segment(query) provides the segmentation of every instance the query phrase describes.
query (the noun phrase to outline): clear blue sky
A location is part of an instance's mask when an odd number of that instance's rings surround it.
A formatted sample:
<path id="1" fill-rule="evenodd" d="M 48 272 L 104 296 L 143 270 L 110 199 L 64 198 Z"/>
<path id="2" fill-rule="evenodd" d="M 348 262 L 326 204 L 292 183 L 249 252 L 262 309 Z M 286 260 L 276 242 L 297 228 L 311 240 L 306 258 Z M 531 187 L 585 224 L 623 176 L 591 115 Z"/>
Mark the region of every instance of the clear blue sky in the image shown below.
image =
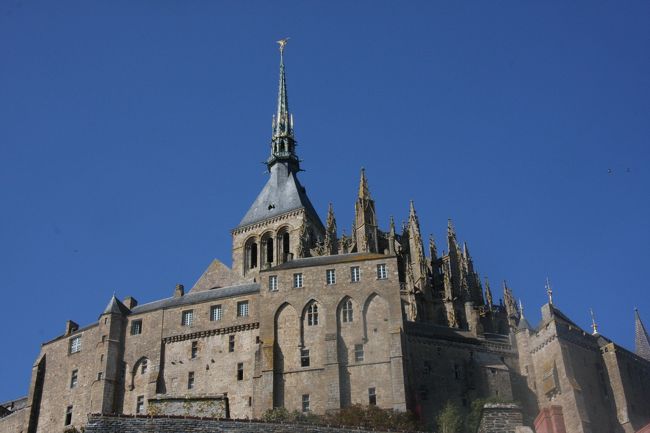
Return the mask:
<path id="1" fill-rule="evenodd" d="M 172 295 L 176 282 L 190 287 L 214 257 L 230 263 L 230 234 L 267 180 L 262 162 L 267 156 L 277 90 L 278 56 L 276 39 L 291 36 L 286 55 L 289 96 L 304 169 L 301 178 L 323 219 L 330 200 L 334 205 L 340 230 L 351 226 L 360 166 L 365 166 L 383 228 L 392 214 L 399 222 L 408 216 L 408 199 L 414 199 L 424 234 L 433 233 L 443 250 L 447 217 L 453 219 L 460 239 L 468 241 L 479 272 L 496 286 L 506 278 L 533 323 L 539 319 L 547 274 L 554 284 L 556 305 L 586 329 L 592 306 L 603 333 L 628 348 L 633 347 L 633 306 L 650 326 L 649 268 L 650 256 L 650 3 L 646 1 L 444 1 L 381 2 L 377 1 L 55 1 L 3 0 L 0 4 L 0 264 L 2 352 L 0 359 L 0 401 L 25 395 L 40 343 L 63 333 L 67 318 L 84 325 L 95 321 L 113 292 L 146 302 Z"/>

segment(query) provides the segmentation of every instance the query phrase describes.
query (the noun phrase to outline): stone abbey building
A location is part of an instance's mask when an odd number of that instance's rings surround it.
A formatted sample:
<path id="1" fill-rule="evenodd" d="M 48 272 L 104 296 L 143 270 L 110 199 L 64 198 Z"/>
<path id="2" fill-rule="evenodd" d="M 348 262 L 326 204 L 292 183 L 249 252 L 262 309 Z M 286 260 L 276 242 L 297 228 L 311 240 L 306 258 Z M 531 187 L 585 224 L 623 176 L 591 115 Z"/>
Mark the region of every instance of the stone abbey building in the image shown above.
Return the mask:
<path id="1" fill-rule="evenodd" d="M 339 235 L 332 206 L 323 224 L 297 176 L 300 168 L 286 88 L 284 64 L 281 56 L 278 102 L 268 163 L 269 180 L 232 233 L 232 267 L 215 260 L 188 292 L 179 284 L 171 297 L 140 305 L 132 296 L 122 300 L 112 297 L 96 322 L 82 327 L 68 320 L 64 334 L 44 343 L 34 365 L 28 397 L 0 405 L 0 431 L 4 433 L 53 433 L 85 425 L 89 414 L 185 414 L 208 417 L 257 418 L 272 407 L 321 413 L 354 404 L 413 411 L 429 424 L 449 399 L 467 408 L 476 398 L 493 397 L 522 404 L 525 422 L 539 432 L 602 433 L 635 432 L 650 422 L 650 343 L 637 313 L 637 350 L 634 354 L 597 333 L 581 329 L 549 302 L 542 307 L 543 321 L 533 328 L 516 305 L 512 291 L 504 284 L 503 302 L 496 302 L 488 282 L 481 282 L 466 244 L 461 244 L 450 221 L 442 255 L 433 239 L 423 240 L 413 202 L 405 226 L 397 228 L 391 218 L 386 230 L 380 228 L 366 175 L 362 169 L 351 235 Z"/>

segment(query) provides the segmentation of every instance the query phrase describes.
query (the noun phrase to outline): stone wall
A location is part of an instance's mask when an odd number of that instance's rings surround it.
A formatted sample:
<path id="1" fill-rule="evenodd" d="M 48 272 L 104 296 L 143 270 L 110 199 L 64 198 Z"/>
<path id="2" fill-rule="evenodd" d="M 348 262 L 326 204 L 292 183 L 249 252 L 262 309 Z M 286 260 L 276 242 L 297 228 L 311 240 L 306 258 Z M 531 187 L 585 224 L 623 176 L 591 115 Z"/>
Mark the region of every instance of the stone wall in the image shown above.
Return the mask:
<path id="1" fill-rule="evenodd" d="M 89 416 L 88 422 L 84 433 L 176 433 L 180 432 L 189 433 L 219 433 L 223 432 L 234 433 L 364 433 L 356 428 L 341 428 L 322 426 L 315 426 L 300 424 L 275 424 L 269 423 L 193 418 L 126 416 L 117 417 L 113 416 Z"/>
<path id="2" fill-rule="evenodd" d="M 522 427 L 523 418 L 521 409 L 517 404 L 507 403 L 489 403 L 484 405 L 482 412 L 481 421 L 479 426 L 478 433 L 516 433 L 525 431 Z"/>
<path id="3" fill-rule="evenodd" d="M 27 420 L 29 411 L 25 409 L 22 409 L 0 418 L 0 432 L 5 433 L 22 433 L 26 432 Z"/>

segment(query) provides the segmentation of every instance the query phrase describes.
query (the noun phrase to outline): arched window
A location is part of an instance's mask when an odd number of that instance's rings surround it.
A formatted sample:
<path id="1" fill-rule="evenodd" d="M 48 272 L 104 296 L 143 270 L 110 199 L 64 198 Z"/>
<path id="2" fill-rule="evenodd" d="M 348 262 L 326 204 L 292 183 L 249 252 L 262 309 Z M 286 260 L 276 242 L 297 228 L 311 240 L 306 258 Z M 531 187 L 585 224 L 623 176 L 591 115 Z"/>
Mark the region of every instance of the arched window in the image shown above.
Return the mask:
<path id="1" fill-rule="evenodd" d="M 353 307 L 351 298 L 344 301 L 344 302 L 341 309 L 341 321 L 344 322 L 353 322 Z"/>
<path id="2" fill-rule="evenodd" d="M 273 263 L 274 259 L 274 245 L 273 238 L 269 237 L 266 241 L 266 262 L 269 263 Z"/>
<path id="3" fill-rule="evenodd" d="M 258 268 L 258 245 L 255 239 L 249 239 L 246 243 L 245 248 L 244 267 L 245 271 L 252 269 Z"/>
<path id="4" fill-rule="evenodd" d="M 319 321 L 318 316 L 318 307 L 316 303 L 315 302 L 311 304 L 310 304 L 307 311 L 307 325 L 309 326 L 313 326 L 318 325 Z"/>
<path id="5" fill-rule="evenodd" d="M 286 232 L 282 234 L 282 242 L 283 260 L 285 263 L 288 259 L 288 258 L 290 251 L 290 242 L 289 233 Z"/>

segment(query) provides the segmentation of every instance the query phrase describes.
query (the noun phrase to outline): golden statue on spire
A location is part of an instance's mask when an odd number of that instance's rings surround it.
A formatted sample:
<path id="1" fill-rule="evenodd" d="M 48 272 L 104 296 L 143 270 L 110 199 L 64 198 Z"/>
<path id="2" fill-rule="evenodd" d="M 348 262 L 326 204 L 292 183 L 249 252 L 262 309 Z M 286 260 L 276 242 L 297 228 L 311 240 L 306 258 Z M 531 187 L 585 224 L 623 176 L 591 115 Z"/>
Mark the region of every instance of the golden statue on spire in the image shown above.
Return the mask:
<path id="1" fill-rule="evenodd" d="M 286 45 L 288 43 L 289 37 L 287 37 L 280 40 L 276 41 L 279 45 L 279 49 L 281 54 L 282 55 Z"/>

